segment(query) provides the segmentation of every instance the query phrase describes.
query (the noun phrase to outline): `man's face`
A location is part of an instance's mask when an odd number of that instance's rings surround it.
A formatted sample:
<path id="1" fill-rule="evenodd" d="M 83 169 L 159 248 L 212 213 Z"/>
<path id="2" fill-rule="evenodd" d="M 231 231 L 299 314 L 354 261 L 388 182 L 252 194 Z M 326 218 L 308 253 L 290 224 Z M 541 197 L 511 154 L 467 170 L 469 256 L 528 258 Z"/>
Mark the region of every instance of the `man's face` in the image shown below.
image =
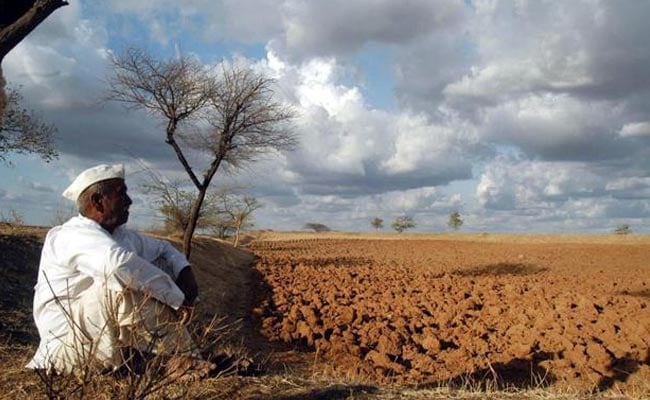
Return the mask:
<path id="1" fill-rule="evenodd" d="M 123 179 L 113 179 L 109 181 L 109 188 L 104 195 L 102 201 L 104 207 L 103 214 L 104 225 L 112 228 L 113 229 L 127 222 L 129 215 L 128 209 L 132 202 L 127 193 L 127 187 Z"/>

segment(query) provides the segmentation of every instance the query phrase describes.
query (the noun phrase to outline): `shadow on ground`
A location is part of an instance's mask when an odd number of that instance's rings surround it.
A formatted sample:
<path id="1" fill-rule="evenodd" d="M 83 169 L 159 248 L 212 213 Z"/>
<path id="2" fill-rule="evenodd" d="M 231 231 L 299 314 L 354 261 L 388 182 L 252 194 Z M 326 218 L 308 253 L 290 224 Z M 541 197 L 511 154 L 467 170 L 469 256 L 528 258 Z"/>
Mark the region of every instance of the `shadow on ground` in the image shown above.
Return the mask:
<path id="1" fill-rule="evenodd" d="M 461 269 L 453 271 L 452 274 L 460 276 L 469 276 L 473 277 L 486 276 L 494 276 L 509 275 L 522 276 L 538 274 L 547 271 L 548 269 L 544 267 L 537 266 L 533 264 L 515 263 L 496 263 L 468 269 Z"/>
<path id="2" fill-rule="evenodd" d="M 33 320 L 31 311 L 34 292 L 33 288 L 37 280 L 38 268 L 43 239 L 33 235 L 8 235 L 0 234 L 0 294 L 0 338 L 23 344 L 38 343 L 38 335 Z"/>
<path id="3" fill-rule="evenodd" d="M 253 399 L 260 400 L 272 399 L 281 400 L 299 400 L 303 399 L 310 400 L 334 400 L 356 398 L 361 398 L 365 394 L 372 394 L 378 391 L 377 387 L 366 385 L 333 385 L 328 387 L 308 390 L 303 390 L 281 395 L 277 395 L 253 397 Z"/>
<path id="4" fill-rule="evenodd" d="M 484 391 L 491 391 L 509 389 L 530 389 L 547 387 L 556 382 L 557 378 L 545 368 L 539 365 L 540 362 L 550 359 L 554 357 L 553 353 L 543 352 L 536 352 L 531 359 L 514 358 L 506 363 L 496 363 L 486 368 L 481 369 L 469 374 L 463 374 L 446 380 L 430 382 L 422 385 L 416 385 L 419 389 L 447 387 L 461 389 L 468 389 Z"/>
<path id="5" fill-rule="evenodd" d="M 256 361 L 258 371 L 257 375 L 280 374 L 285 373 L 289 364 L 293 370 L 299 370 L 303 368 L 308 368 L 313 356 L 309 355 L 309 349 L 299 343 L 290 343 L 278 341 L 271 341 L 262 334 L 262 320 L 267 317 L 272 316 L 276 309 L 273 299 L 273 289 L 265 280 L 262 274 L 255 268 L 251 266 L 248 281 L 247 295 L 243 297 L 248 301 L 248 311 L 242 321 L 241 332 L 241 338 L 242 344 Z"/>
<path id="6" fill-rule="evenodd" d="M 604 376 L 599 380 L 597 388 L 602 391 L 613 388 L 618 383 L 623 383 L 627 381 L 632 374 L 636 372 L 643 363 L 650 365 L 650 349 L 648 349 L 645 362 L 628 356 L 626 356 L 619 358 L 613 358 L 607 368 L 612 374 L 612 376 Z"/>
<path id="7" fill-rule="evenodd" d="M 335 266 L 336 268 L 345 269 L 356 267 L 363 265 L 367 265 L 371 263 L 370 259 L 363 257 L 337 256 L 339 257 L 321 257 L 315 258 L 297 257 L 292 259 L 291 266 L 298 266 L 300 265 L 312 268 L 320 268 L 328 266 Z"/>
<path id="8" fill-rule="evenodd" d="M 650 299 L 650 289 L 643 289 L 645 290 L 631 291 L 622 291 L 617 294 L 644 298 L 646 299 Z"/>

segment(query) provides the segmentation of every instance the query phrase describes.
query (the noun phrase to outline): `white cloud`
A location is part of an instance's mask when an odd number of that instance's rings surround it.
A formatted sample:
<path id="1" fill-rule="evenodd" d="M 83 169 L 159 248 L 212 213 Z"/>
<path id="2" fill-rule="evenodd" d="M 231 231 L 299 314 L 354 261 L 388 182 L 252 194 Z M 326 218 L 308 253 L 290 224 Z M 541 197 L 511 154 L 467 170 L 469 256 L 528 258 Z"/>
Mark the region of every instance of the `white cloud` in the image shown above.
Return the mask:
<path id="1" fill-rule="evenodd" d="M 387 210 L 391 213 L 399 213 L 419 211 L 430 207 L 437 199 L 440 196 L 435 187 L 415 189 L 395 192 L 389 192 L 379 197 L 383 208 Z"/>
<path id="2" fill-rule="evenodd" d="M 505 157 L 501 157 L 488 164 L 481 176 L 476 192 L 478 202 L 485 209 L 482 223 L 487 227 L 495 226 L 499 223 L 508 224 L 506 230 L 569 231 L 581 230 L 596 231 L 610 231 L 620 218 L 637 227 L 646 224 L 650 215 L 650 204 L 647 200 L 650 195 L 650 182 L 649 178 L 631 177 L 608 178 L 612 171 L 604 168 L 597 172 L 587 163 L 547 162 L 517 160 Z"/>
<path id="3" fill-rule="evenodd" d="M 520 209 L 527 209 L 539 207 L 548 207 L 552 204 L 562 203 L 573 197 L 593 197 L 604 194 L 605 184 L 600 176 L 591 171 L 588 165 L 581 163 L 527 161 L 515 161 L 501 156 L 487 165 L 480 178 L 476 193 L 479 202 L 482 206 L 499 210 Z"/>
<path id="4" fill-rule="evenodd" d="M 626 123 L 619 132 L 620 136 L 625 137 L 633 137 L 646 136 L 650 136 L 650 121 L 643 121 L 645 122 L 640 122 Z"/>
<path id="5" fill-rule="evenodd" d="M 646 189 L 650 188 L 650 177 L 627 177 L 625 178 L 617 178 L 612 180 L 607 183 L 606 188 L 608 190 L 614 191 L 627 190 L 631 190 Z"/>
<path id="6" fill-rule="evenodd" d="M 301 144 L 297 151 L 288 155 L 289 168 L 307 193 L 321 193 L 327 190 L 342 194 L 361 194 L 442 184 L 460 177 L 467 178 L 471 174 L 471 155 L 478 151 L 477 136 L 472 126 L 456 119 L 451 115 L 445 116 L 441 122 L 433 123 L 424 115 L 404 111 L 390 112 L 374 108 L 368 105 L 359 86 L 345 82 L 349 71 L 334 58 L 316 58 L 300 64 L 292 64 L 270 50 L 266 62 L 259 66 L 277 78 L 282 96 L 288 101 L 292 101 L 300 116 L 296 122 Z"/>
<path id="7" fill-rule="evenodd" d="M 413 115 L 404 113 L 398 116 L 394 126 L 395 137 L 394 142 L 395 149 L 387 160 L 381 164 L 388 174 L 408 173 L 421 168 L 443 169 L 458 162 L 462 153 L 469 155 L 472 138 L 468 137 L 468 131 L 471 127 L 459 125 L 437 125 L 430 122 L 422 115 Z"/>

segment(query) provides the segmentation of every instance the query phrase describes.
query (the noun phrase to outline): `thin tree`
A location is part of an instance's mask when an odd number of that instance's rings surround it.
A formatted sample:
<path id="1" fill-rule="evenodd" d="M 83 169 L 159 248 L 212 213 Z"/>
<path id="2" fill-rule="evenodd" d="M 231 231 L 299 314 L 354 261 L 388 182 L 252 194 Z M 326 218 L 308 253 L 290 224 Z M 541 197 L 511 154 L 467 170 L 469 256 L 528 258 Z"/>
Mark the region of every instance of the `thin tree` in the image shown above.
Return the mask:
<path id="1" fill-rule="evenodd" d="M 447 223 L 449 227 L 455 230 L 457 230 L 462 226 L 464 222 L 461 217 L 460 213 L 457 211 L 455 211 L 450 214 L 449 218 L 448 223 Z"/>
<path id="2" fill-rule="evenodd" d="M 183 248 L 188 259 L 191 252 L 191 242 L 200 215 L 200 211 L 214 175 L 222 164 L 237 168 L 255 161 L 264 154 L 293 148 L 297 141 L 287 122 L 293 117 L 292 111 L 274 99 L 273 80 L 255 72 L 249 68 L 236 65 L 224 65 L 218 74 L 206 68 L 195 59 L 187 56 L 163 60 L 156 59 L 143 50 L 131 49 L 113 58 L 114 73 L 109 82 L 108 99 L 124 103 L 130 108 L 144 110 L 165 121 L 165 142 L 170 145 L 197 191 L 183 238 Z M 196 151 L 210 159 L 202 174 L 197 172 L 198 167 L 188 160 L 187 151 Z"/>
<path id="3" fill-rule="evenodd" d="M 68 5 L 68 2 L 63 0 L 0 0 L 0 125 L 2 124 L 2 120 L 5 108 L 8 103 L 4 88 L 5 82 L 2 72 L 1 64 L 5 56 L 19 43 L 42 22 L 58 8 Z"/>
<path id="4" fill-rule="evenodd" d="M 239 198 L 232 196 L 225 196 L 222 198 L 224 211 L 229 217 L 230 222 L 229 224 L 234 231 L 233 247 L 238 247 L 241 233 L 245 228 L 252 226 L 251 219 L 253 212 L 262 207 L 262 204 L 253 197 L 245 196 L 243 198 Z"/>
<path id="5" fill-rule="evenodd" d="M 414 221 L 412 216 L 407 215 L 403 215 L 396 218 L 391 225 L 398 233 L 401 233 L 406 230 L 415 227 L 416 225 Z"/>
<path id="6" fill-rule="evenodd" d="M 383 228 L 383 219 L 376 217 L 374 217 L 371 221 L 371 226 L 377 230 L 378 232 L 378 230 Z"/>
<path id="7" fill-rule="evenodd" d="M 170 181 L 150 171 L 151 179 L 142 185 L 144 192 L 153 196 L 159 212 L 161 213 L 164 219 L 164 229 L 167 234 L 183 234 L 189 223 L 190 213 L 193 205 L 196 200 L 196 193 L 182 188 L 182 182 L 177 180 Z M 197 222 L 197 229 L 211 229 L 216 220 L 220 217 L 223 211 L 218 208 L 219 203 L 217 194 L 211 192 L 207 194 Z"/>

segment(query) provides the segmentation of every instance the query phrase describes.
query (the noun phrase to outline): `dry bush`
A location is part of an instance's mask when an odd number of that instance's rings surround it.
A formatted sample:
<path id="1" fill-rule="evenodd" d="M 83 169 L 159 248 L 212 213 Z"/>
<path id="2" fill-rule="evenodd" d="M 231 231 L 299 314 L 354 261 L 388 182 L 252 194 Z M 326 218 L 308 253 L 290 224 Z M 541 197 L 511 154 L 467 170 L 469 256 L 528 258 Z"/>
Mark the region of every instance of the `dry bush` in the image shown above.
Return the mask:
<path id="1" fill-rule="evenodd" d="M 629 224 L 622 223 L 624 224 L 622 224 L 617 225 L 613 232 L 618 235 L 627 235 L 632 233 L 632 230 Z"/>
<path id="2" fill-rule="evenodd" d="M 61 225 L 66 222 L 70 219 L 78 214 L 78 211 L 75 206 L 69 206 L 57 208 L 51 218 L 50 223 L 51 226 L 56 226 Z"/>
<path id="3" fill-rule="evenodd" d="M 326 225 L 319 223 L 310 222 L 304 224 L 303 229 L 308 230 L 312 230 L 319 233 L 322 232 L 327 232 L 331 231 L 331 228 Z"/>
<path id="4" fill-rule="evenodd" d="M 25 225 L 25 223 L 23 215 L 14 209 L 12 208 L 7 211 L 0 211 L 0 225 L 3 225 L 7 227 L 12 228 Z"/>

